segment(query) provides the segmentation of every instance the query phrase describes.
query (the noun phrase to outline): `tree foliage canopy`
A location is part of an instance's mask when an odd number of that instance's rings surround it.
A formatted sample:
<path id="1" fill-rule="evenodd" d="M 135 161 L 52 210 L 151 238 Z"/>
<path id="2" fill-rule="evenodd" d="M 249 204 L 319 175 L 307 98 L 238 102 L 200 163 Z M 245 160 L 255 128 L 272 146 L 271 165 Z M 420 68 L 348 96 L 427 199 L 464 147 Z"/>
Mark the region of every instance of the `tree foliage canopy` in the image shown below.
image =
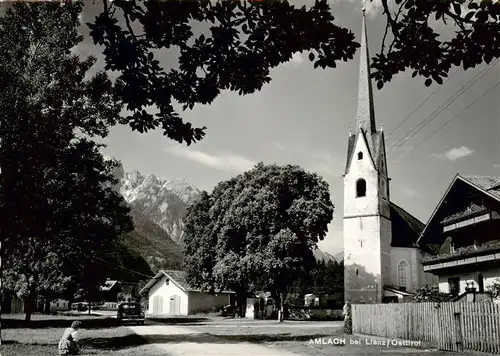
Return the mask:
<path id="1" fill-rule="evenodd" d="M 0 195 L 3 266 L 13 278 L 23 282 L 19 292 L 28 298 L 28 305 L 38 295 L 50 296 L 61 292 L 70 280 L 81 282 L 104 276 L 88 272 L 95 253 L 121 233 L 132 229 L 132 222 L 122 198 L 113 188 L 115 181 L 113 171 L 117 163 L 103 158 L 99 150 L 101 146 L 90 140 L 94 136 L 106 137 L 109 126 L 118 123 L 121 105 L 114 100 L 113 85 L 105 73 L 101 72 L 89 78 L 88 71 L 96 59 L 81 60 L 70 51 L 81 39 L 77 31 L 82 4 L 77 2 L 63 5 L 42 3 L 15 3 L 0 20 L 0 169 Z"/>
<path id="2" fill-rule="evenodd" d="M 312 8 L 297 8 L 283 1 L 248 2 L 232 1 L 112 1 L 104 1 L 104 9 L 89 26 L 95 43 L 103 46 L 107 69 L 118 72 L 117 93 L 130 113 L 127 118 L 131 128 L 143 132 L 160 127 L 169 138 L 189 144 L 203 138 L 205 128 L 195 128 L 189 123 L 183 122 L 174 108 L 174 102 L 180 103 L 184 109 L 191 108 L 196 104 L 210 104 L 224 90 L 235 91 L 242 95 L 254 93 L 271 81 L 270 70 L 290 60 L 295 52 L 311 51 L 309 57 L 316 67 L 335 67 L 337 62 L 352 59 L 358 46 L 352 32 L 333 24 L 333 18 L 326 1 L 320 1 Z M 161 67 L 156 54 L 162 50 L 180 51 L 178 68 L 167 70 Z M 153 107 L 158 110 L 153 114 L 145 109 Z"/>
<path id="3" fill-rule="evenodd" d="M 315 265 L 315 259 L 312 252 L 318 242 L 324 238 L 327 232 L 327 226 L 332 219 L 334 207 L 330 199 L 328 184 L 316 174 L 309 173 L 297 166 L 265 165 L 261 163 L 251 170 L 227 181 L 219 183 L 211 194 L 203 193 L 198 201 L 189 208 L 185 220 L 185 265 L 188 273 L 188 277 L 193 284 L 206 290 L 232 290 L 243 294 L 254 288 L 269 290 L 275 295 L 286 292 L 289 285 L 295 280 L 307 274 Z"/>
<path id="4" fill-rule="evenodd" d="M 290 60 L 294 53 L 307 51 L 314 68 L 335 68 L 338 62 L 352 60 L 359 45 L 355 40 L 353 32 L 336 25 L 328 0 L 318 0 L 309 6 L 299 8 L 283 0 L 253 1 L 196 1 L 160 0 L 116 1 L 103 0 L 104 10 L 89 24 L 94 42 L 104 47 L 106 69 L 117 71 L 117 95 L 130 112 L 126 120 L 134 130 L 144 132 L 160 127 L 170 139 L 189 144 L 201 140 L 205 133 L 205 127 L 194 127 L 180 117 L 174 106 L 178 102 L 184 110 L 198 104 L 210 104 L 224 90 L 235 91 L 242 95 L 254 93 L 271 81 L 270 70 Z M 500 56 L 500 7 L 493 0 L 431 0 L 427 1 L 405 0 L 365 0 L 381 2 L 388 23 L 380 50 L 372 60 L 372 75 L 380 89 L 397 74 L 409 69 L 416 76 L 424 76 L 426 86 L 434 81 L 441 85 L 453 66 L 469 69 L 484 62 L 489 63 Z M 164 50 L 179 53 L 178 68 L 164 69 L 156 56 Z M 442 36 L 443 25 L 451 25 L 456 31 L 450 39 Z"/>
<path id="5" fill-rule="evenodd" d="M 426 78 L 425 84 L 429 86 L 434 81 L 441 85 L 453 66 L 460 67 L 466 70 L 500 57 L 500 7 L 496 1 L 488 0 L 428 0 L 424 1 L 408 0 L 381 0 L 387 22 L 386 33 L 380 51 L 373 60 L 374 76 L 379 88 L 392 79 L 394 75 L 407 69 L 412 69 L 414 78 L 417 74 Z M 453 26 L 454 34 L 449 38 L 441 36 L 443 25 Z"/>

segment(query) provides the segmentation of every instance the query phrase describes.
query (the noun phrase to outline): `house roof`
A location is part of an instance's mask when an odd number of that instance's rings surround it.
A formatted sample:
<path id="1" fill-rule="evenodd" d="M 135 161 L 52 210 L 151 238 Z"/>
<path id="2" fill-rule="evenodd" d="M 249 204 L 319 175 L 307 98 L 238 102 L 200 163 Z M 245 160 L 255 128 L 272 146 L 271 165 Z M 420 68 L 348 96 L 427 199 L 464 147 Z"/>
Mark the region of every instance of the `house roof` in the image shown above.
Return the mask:
<path id="1" fill-rule="evenodd" d="M 500 202 L 500 177 L 488 176 L 469 175 L 465 175 L 457 173 L 440 200 L 433 212 L 424 228 L 420 234 L 417 244 L 421 244 L 423 236 L 428 229 L 430 225 L 433 221 L 435 216 L 453 187 L 458 180 L 465 183 L 496 200 L 496 201 Z"/>
<path id="2" fill-rule="evenodd" d="M 476 187 L 496 199 L 500 201 L 500 177 L 486 176 L 464 175 L 459 174 L 458 176 L 472 185 Z"/>
<path id="3" fill-rule="evenodd" d="M 386 290 L 393 293 L 398 294 L 405 296 L 411 296 L 415 294 L 405 291 L 403 291 L 395 287 L 391 286 L 384 286 L 384 290 Z"/>
<path id="4" fill-rule="evenodd" d="M 107 280 L 100 288 L 101 291 L 106 292 L 110 291 L 113 288 L 117 285 L 118 281 L 116 280 Z"/>
<path id="5" fill-rule="evenodd" d="M 425 224 L 402 208 L 390 201 L 390 211 L 392 235 L 391 247 L 417 247 L 416 243 L 421 233 L 425 226 Z"/>
<path id="6" fill-rule="evenodd" d="M 198 288 L 195 288 L 190 285 L 187 280 L 187 272 L 183 271 L 175 270 L 160 270 L 139 292 L 141 295 L 147 292 L 157 283 L 165 276 L 175 284 L 182 290 L 186 292 L 202 292 L 202 290 Z M 234 292 L 228 291 L 223 291 L 220 293 L 232 293 Z"/>

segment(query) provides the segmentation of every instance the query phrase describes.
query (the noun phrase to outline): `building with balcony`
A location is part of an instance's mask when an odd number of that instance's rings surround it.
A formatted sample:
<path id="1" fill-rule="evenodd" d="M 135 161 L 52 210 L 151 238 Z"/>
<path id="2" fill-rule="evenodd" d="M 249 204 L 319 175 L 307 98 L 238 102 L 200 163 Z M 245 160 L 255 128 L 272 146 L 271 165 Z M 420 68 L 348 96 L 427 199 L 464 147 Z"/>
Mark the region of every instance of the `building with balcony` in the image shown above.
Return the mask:
<path id="1" fill-rule="evenodd" d="M 421 261 L 424 271 L 439 277 L 439 288 L 441 292 L 454 294 L 458 296 L 466 292 L 481 293 L 487 292 L 489 286 L 496 281 L 500 281 L 500 177 L 470 176 L 457 174 L 450 185 L 428 221 L 417 242 L 418 246 L 425 246 L 435 251 L 435 255 L 427 256 Z"/>

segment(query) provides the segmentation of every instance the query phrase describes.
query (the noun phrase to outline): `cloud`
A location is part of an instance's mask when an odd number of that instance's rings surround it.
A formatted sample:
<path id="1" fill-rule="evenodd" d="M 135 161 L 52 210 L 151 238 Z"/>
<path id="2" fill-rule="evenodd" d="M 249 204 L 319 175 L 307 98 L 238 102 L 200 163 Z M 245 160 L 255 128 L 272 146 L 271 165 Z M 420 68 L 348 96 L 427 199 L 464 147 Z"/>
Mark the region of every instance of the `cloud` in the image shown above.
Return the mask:
<path id="1" fill-rule="evenodd" d="M 252 169 L 256 163 L 242 156 L 227 152 L 220 152 L 217 154 L 212 154 L 193 149 L 189 147 L 177 146 L 173 146 L 165 150 L 165 151 L 178 157 L 193 161 L 220 171 L 232 172 L 236 172 L 240 173 Z"/>
<path id="2" fill-rule="evenodd" d="M 495 163 L 494 168 L 500 168 L 500 164 L 496 164 Z"/>
<path id="3" fill-rule="evenodd" d="M 301 166 L 306 170 L 317 173 L 323 176 L 327 176 L 331 178 L 340 178 L 343 173 L 344 162 L 330 152 L 323 150 L 311 150 L 308 148 L 295 145 L 285 147 L 285 146 L 280 143 L 275 141 L 265 145 L 276 151 L 280 151 L 286 154 L 294 157 L 294 159 L 298 159 Z"/>
<path id="4" fill-rule="evenodd" d="M 363 7 L 366 9 L 366 13 L 368 17 L 372 18 L 379 13 L 379 10 L 382 9 L 382 4 L 381 0 L 329 0 L 329 4 L 333 4 L 346 1 L 360 5 L 359 8 L 360 12 Z M 388 3 L 391 4 L 392 0 L 389 0 Z"/>
<path id="5" fill-rule="evenodd" d="M 399 188 L 402 194 L 403 195 L 410 198 L 413 198 L 421 196 L 417 191 L 409 187 L 403 186 Z"/>
<path id="6" fill-rule="evenodd" d="M 439 159 L 453 161 L 469 156 L 471 156 L 474 152 L 474 150 L 469 148 L 465 146 L 462 146 L 458 148 L 453 148 L 447 151 L 440 154 L 432 154 Z"/>

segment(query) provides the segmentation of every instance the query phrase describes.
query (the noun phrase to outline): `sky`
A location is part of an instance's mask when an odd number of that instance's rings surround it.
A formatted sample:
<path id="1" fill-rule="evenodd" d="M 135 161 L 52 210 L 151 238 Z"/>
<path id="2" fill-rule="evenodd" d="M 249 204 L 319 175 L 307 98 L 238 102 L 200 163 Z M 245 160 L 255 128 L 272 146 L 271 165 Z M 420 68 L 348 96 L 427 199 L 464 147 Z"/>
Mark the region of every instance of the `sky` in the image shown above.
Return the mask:
<path id="1" fill-rule="evenodd" d="M 202 141 L 189 147 L 169 140 L 159 131 L 142 134 L 134 132 L 128 127 L 114 127 L 105 142 L 107 146 L 102 152 L 121 160 L 126 171 L 137 170 L 145 174 L 153 174 L 170 179 L 183 178 L 200 189 L 211 190 L 217 183 L 252 168 L 256 162 L 299 165 L 305 169 L 319 174 L 329 183 L 335 212 L 327 237 L 318 245 L 322 250 L 331 253 L 342 252 L 343 179 L 349 130 L 356 127 L 356 116 L 359 51 L 354 59 L 333 69 L 314 69 L 304 54 L 297 53 L 290 62 L 275 69 L 272 73 L 272 81 L 259 92 L 248 96 L 240 96 L 231 92 L 224 92 L 210 105 L 196 107 L 181 114 L 184 119 L 198 126 L 208 126 L 207 135 Z M 440 86 L 425 87 L 423 78 L 411 78 L 411 73 L 401 74 L 379 91 L 374 88 L 375 113 L 377 125 L 383 125 L 388 155 L 391 200 L 425 223 L 456 174 L 500 176 L 500 107 L 497 103 L 500 91 L 498 86 L 476 102 L 476 100 L 500 80 L 500 63 L 489 71 L 438 115 L 432 116 L 440 106 L 472 80 L 484 67 L 466 71 L 459 70 Z M 359 2 L 345 0 L 331 1 L 336 24 L 352 30 L 360 43 L 361 21 L 361 6 Z M 371 54 L 377 53 L 380 48 L 385 22 L 377 2 L 367 5 L 368 40 Z M 97 69 L 102 68 L 103 62 L 98 49 L 86 35 L 85 40 L 76 50 L 83 56 L 93 54 L 98 57 Z M 159 57 L 162 64 L 167 67 L 175 64 L 176 53 L 165 50 Z M 96 5 L 87 5 L 83 14 L 84 22 L 92 21 L 97 11 Z M 420 124 L 430 118 L 434 118 L 411 138 L 404 141 Z M 296 0 L 289 3 L 300 5 L 312 2 Z"/>

